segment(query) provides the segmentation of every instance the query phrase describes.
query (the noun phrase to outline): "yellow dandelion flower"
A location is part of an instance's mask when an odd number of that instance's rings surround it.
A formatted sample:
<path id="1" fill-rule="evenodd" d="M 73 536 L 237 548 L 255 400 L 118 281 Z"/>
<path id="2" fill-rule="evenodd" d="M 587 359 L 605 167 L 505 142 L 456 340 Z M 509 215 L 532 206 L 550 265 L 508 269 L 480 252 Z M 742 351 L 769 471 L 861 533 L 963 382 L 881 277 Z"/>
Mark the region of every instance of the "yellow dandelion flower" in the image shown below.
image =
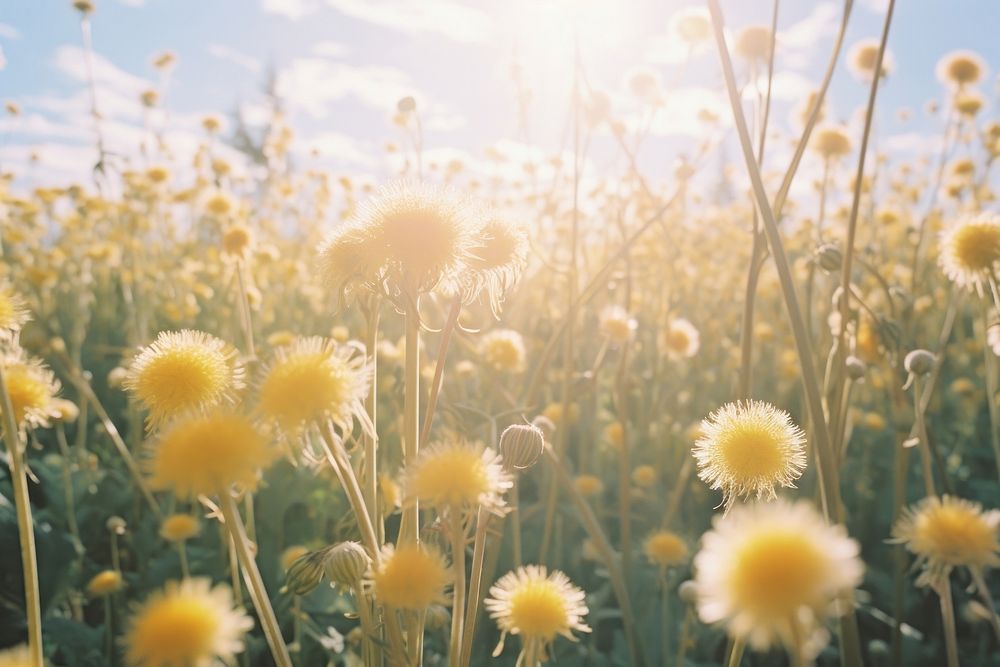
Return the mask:
<path id="1" fill-rule="evenodd" d="M 177 513 L 164 518 L 160 526 L 160 535 L 169 542 L 174 543 L 182 542 L 197 536 L 200 532 L 200 523 L 197 517 L 183 513 Z"/>
<path id="2" fill-rule="evenodd" d="M 8 338 L 17 333 L 28 319 L 28 313 L 23 299 L 7 284 L 0 282 L 0 339 Z"/>
<path id="3" fill-rule="evenodd" d="M 520 333 L 510 329 L 496 329 L 485 334 L 479 344 L 480 355 L 486 365 L 495 371 L 509 373 L 519 373 L 524 371 L 526 360 L 526 354 L 524 342 Z"/>
<path id="4" fill-rule="evenodd" d="M 669 358 L 674 359 L 690 358 L 696 355 L 700 347 L 700 334 L 690 321 L 682 318 L 677 318 L 670 321 L 661 335 L 661 342 Z"/>
<path id="5" fill-rule="evenodd" d="M 947 277 L 960 287 L 974 289 L 981 294 L 986 281 L 990 279 L 1000 259 L 1000 215 L 992 213 L 983 213 L 960 218 L 947 227 L 940 235 L 940 251 L 938 262 Z"/>
<path id="6" fill-rule="evenodd" d="M 244 636 L 253 626 L 253 622 L 242 610 L 235 608 L 231 591 L 226 585 L 213 586 L 208 579 L 197 578 L 167 583 L 163 591 L 155 593 L 139 608 L 131 619 L 125 638 L 127 664 L 139 667 L 208 667 L 219 662 L 229 665 L 234 663 L 234 656 L 244 650 Z"/>
<path id="7" fill-rule="evenodd" d="M 382 499 L 382 506 L 383 512 L 387 515 L 401 507 L 402 497 L 402 491 L 399 484 L 391 477 L 382 473 L 378 478 L 379 488 Z"/>
<path id="8" fill-rule="evenodd" d="M 701 423 L 702 434 L 692 449 L 699 468 L 699 477 L 714 489 L 722 490 L 727 511 L 739 497 L 775 498 L 775 486 L 794 487 L 794 480 L 801 476 L 806 464 L 806 456 L 804 450 L 805 436 L 801 429 L 793 423 L 787 413 L 766 402 L 752 400 L 725 404 Z"/>
<path id="9" fill-rule="evenodd" d="M 850 153 L 852 146 L 846 128 L 838 125 L 826 125 L 816 129 L 811 142 L 811 146 L 823 159 L 830 160 L 842 157 Z"/>
<path id="10" fill-rule="evenodd" d="M 223 411 L 215 411 L 208 414 L 189 417 L 174 423 L 161 434 L 155 445 L 150 465 L 153 486 L 157 488 L 169 488 L 181 497 L 212 496 L 228 492 L 233 484 L 245 489 L 254 489 L 258 481 L 258 472 L 272 462 L 276 454 L 275 450 L 250 420 L 243 416 Z"/>
<path id="11" fill-rule="evenodd" d="M 206 409 L 235 401 L 237 392 L 244 385 L 244 368 L 237 358 L 238 352 L 234 347 L 222 340 L 201 331 L 183 330 L 174 332 L 161 332 L 153 343 L 141 349 L 131 362 L 123 385 L 148 411 L 147 424 L 151 427 L 159 426 L 168 419 L 186 412 Z"/>
<path id="12" fill-rule="evenodd" d="M 940 81 L 946 84 L 962 87 L 977 83 L 984 76 L 986 69 L 985 61 L 976 53 L 966 50 L 958 50 L 947 54 L 939 60 L 937 67 L 937 75 Z"/>
<path id="13" fill-rule="evenodd" d="M 356 419 L 367 431 L 372 429 L 362 404 L 370 388 L 370 369 L 358 348 L 350 345 L 339 346 L 332 340 L 320 337 L 299 338 L 290 345 L 277 349 L 274 359 L 264 371 L 259 388 L 259 410 L 265 417 L 272 420 L 288 433 L 297 433 L 302 427 L 329 419 L 347 431 L 352 430 Z"/>
<path id="14" fill-rule="evenodd" d="M 731 637 L 747 640 L 756 650 L 765 650 L 779 643 L 794 655 L 810 661 L 828 641 L 824 627 L 825 618 L 837 608 L 838 598 L 848 595 L 862 580 L 863 565 L 858 556 L 859 546 L 840 525 L 829 526 L 810 504 L 803 502 L 794 504 L 780 500 L 737 508 L 727 516 L 717 516 L 710 531 L 703 536 L 701 549 L 694 559 L 698 614 L 704 623 L 724 623 Z"/>
<path id="15" fill-rule="evenodd" d="M 21 350 L 4 353 L 0 359 L 0 363 L 3 367 L 3 374 L 16 423 L 23 428 L 35 428 L 47 426 L 50 420 L 59 416 L 54 400 L 60 386 L 53 373 L 37 359 L 27 357 Z"/>
<path id="16" fill-rule="evenodd" d="M 854 44 L 849 52 L 847 62 L 850 70 L 860 81 L 870 82 L 875 69 L 880 41 L 873 39 L 867 39 Z M 884 77 L 891 73 L 893 66 L 893 56 L 887 49 L 883 56 L 882 70 L 880 76 Z"/>
<path id="17" fill-rule="evenodd" d="M 682 537 L 668 530 L 658 530 L 647 537 L 643 544 L 643 552 L 651 564 L 661 567 L 673 567 L 683 564 L 687 560 L 689 551 L 687 544 Z"/>
<path id="18" fill-rule="evenodd" d="M 502 634 L 493 656 L 499 656 L 503 650 L 505 639 L 508 634 L 521 636 L 523 645 L 517 665 L 536 665 L 547 658 L 547 649 L 558 635 L 576 642 L 573 632 L 590 632 L 590 628 L 582 621 L 588 612 L 583 591 L 574 585 L 562 571 L 547 572 L 546 566 L 528 565 L 506 574 L 490 588 L 489 597 L 484 600 L 484 607 L 496 622 Z"/>
<path id="19" fill-rule="evenodd" d="M 648 488 L 656 484 L 658 476 L 654 467 L 650 465 L 640 465 L 633 469 L 631 477 L 634 484 L 641 488 Z"/>
<path id="20" fill-rule="evenodd" d="M 243 257 L 248 253 L 253 241 L 253 235 L 249 228 L 243 225 L 233 225 L 224 231 L 222 235 L 221 242 L 223 252 L 228 255 L 239 258 Z"/>
<path id="21" fill-rule="evenodd" d="M 621 449 L 624 444 L 624 439 L 625 431 L 623 426 L 620 421 L 615 421 L 608 424 L 604 429 L 604 438 L 614 449 Z"/>
<path id="22" fill-rule="evenodd" d="M 893 528 L 893 541 L 904 544 L 908 550 L 916 555 L 918 564 L 923 570 L 918 585 L 942 586 L 954 567 L 966 567 L 978 577 L 987 568 L 1000 566 L 1000 510 L 984 511 L 980 504 L 948 495 L 941 497 L 928 497 L 916 505 L 906 509 Z"/>
<path id="23" fill-rule="evenodd" d="M 87 594 L 92 597 L 102 597 L 110 595 L 119 591 L 124 587 L 124 581 L 120 572 L 116 570 L 104 570 L 93 576 L 86 585 Z"/>
<path id="24" fill-rule="evenodd" d="M 436 508 L 473 508 L 479 505 L 494 507 L 502 503 L 501 494 L 513 485 L 510 476 L 504 472 L 499 456 L 491 448 L 484 448 L 481 443 L 470 443 L 459 439 L 434 443 L 421 450 L 415 462 L 407 467 L 404 473 L 403 488 L 407 497 Z"/>
<path id="25" fill-rule="evenodd" d="M 707 11 L 699 7 L 687 7 L 675 13 L 671 18 L 669 24 L 669 32 L 675 35 L 682 41 L 691 45 L 699 44 L 709 40 L 712 34 L 711 20 Z"/>
<path id="26" fill-rule="evenodd" d="M 772 35 L 770 28 L 764 25 L 753 25 L 742 28 L 737 32 L 734 50 L 738 55 L 751 62 L 756 61 L 760 63 L 766 62 L 770 58 Z"/>
<path id="27" fill-rule="evenodd" d="M 433 605 L 447 603 L 446 588 L 451 582 L 451 573 L 443 556 L 435 548 L 420 544 L 406 544 L 395 547 L 388 545 L 384 548 L 380 564 L 371 575 L 376 599 L 395 609 L 421 611 Z"/>
<path id="28" fill-rule="evenodd" d="M 233 202 L 230 196 L 222 192 L 218 192 L 206 199 L 204 203 L 204 207 L 207 212 L 216 217 L 223 217 L 229 214 L 232 210 L 234 206 Z"/>
<path id="29" fill-rule="evenodd" d="M 528 251 L 527 233 L 524 227 L 505 218 L 491 213 L 473 235 L 473 243 L 466 261 L 468 270 L 460 272 L 452 284 L 446 286 L 446 292 L 462 293 L 467 302 L 473 301 L 485 290 L 494 313 L 498 315 L 504 295 L 517 281 L 526 263 Z"/>
<path id="30" fill-rule="evenodd" d="M 637 321 L 631 317 L 625 309 L 619 306 L 612 305 L 604 308 L 601 312 L 599 318 L 599 332 L 612 342 L 620 345 L 634 338 L 637 327 Z"/>
<path id="31" fill-rule="evenodd" d="M 599 477 L 589 474 L 580 474 L 573 479 L 573 484 L 577 492 L 584 497 L 592 497 L 597 496 L 603 493 L 604 487 L 603 483 Z"/>

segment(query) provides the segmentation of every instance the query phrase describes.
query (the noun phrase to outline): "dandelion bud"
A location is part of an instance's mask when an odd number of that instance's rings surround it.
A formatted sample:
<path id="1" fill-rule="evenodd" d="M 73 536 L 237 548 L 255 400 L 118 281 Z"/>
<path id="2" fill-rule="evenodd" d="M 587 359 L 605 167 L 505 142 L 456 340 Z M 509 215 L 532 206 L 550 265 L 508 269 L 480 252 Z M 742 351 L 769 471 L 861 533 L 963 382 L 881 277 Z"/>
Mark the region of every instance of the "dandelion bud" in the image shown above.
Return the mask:
<path id="1" fill-rule="evenodd" d="M 542 453 L 545 443 L 545 436 L 543 430 L 536 425 L 514 424 L 504 430 L 500 439 L 499 447 L 505 466 L 519 470 L 528 468 L 535 464 Z"/>
<path id="2" fill-rule="evenodd" d="M 86 16 L 94 12 L 95 8 L 94 3 L 90 0 L 74 0 L 73 7 L 82 14 Z"/>
<path id="3" fill-rule="evenodd" d="M 848 376 L 851 380 L 856 382 L 864 378 L 867 368 L 866 364 L 860 359 L 852 355 L 847 358 L 845 363 Z"/>
<path id="4" fill-rule="evenodd" d="M 55 398 L 52 402 L 52 407 L 54 411 L 54 420 L 64 423 L 71 423 L 75 421 L 79 415 L 79 409 L 75 403 L 67 399 Z"/>
<path id="5" fill-rule="evenodd" d="M 824 244 L 815 250 L 815 257 L 816 261 L 823 270 L 829 273 L 839 271 L 842 265 L 842 255 L 840 249 L 834 244 Z"/>
<path id="6" fill-rule="evenodd" d="M 936 363 L 936 358 L 934 354 L 924 349 L 919 349 L 911 351 L 907 354 L 904 360 L 904 366 L 908 373 L 915 375 L 927 375 L 932 371 Z"/>
<path id="7" fill-rule="evenodd" d="M 346 541 L 325 550 L 324 565 L 325 573 L 333 583 L 345 587 L 354 587 L 362 578 L 369 567 L 370 561 L 369 557 L 361 545 L 351 541 Z"/>
<path id="8" fill-rule="evenodd" d="M 691 605 L 695 604 L 698 598 L 697 587 L 694 581 L 688 580 L 681 583 L 678 589 L 678 594 L 681 600 L 685 603 Z"/>
<path id="9" fill-rule="evenodd" d="M 124 535 L 126 531 L 127 525 L 126 521 L 122 518 L 117 516 L 111 516 L 106 522 L 106 527 L 109 532 L 118 535 Z"/>
<path id="10" fill-rule="evenodd" d="M 321 550 L 308 553 L 294 561 L 286 572 L 286 588 L 295 595 L 306 595 L 319 585 L 324 573 L 324 554 L 326 550 Z"/>

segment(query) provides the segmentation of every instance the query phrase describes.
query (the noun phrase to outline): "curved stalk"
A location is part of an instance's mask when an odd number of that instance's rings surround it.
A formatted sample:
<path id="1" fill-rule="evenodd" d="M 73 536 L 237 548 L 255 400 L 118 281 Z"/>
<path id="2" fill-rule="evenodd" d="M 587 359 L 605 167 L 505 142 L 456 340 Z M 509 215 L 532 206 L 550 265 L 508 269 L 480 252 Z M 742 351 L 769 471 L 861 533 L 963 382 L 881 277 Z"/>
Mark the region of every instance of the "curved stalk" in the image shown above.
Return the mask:
<path id="1" fill-rule="evenodd" d="M 456 506 L 449 509 L 451 524 L 450 528 L 452 544 L 452 564 L 455 580 L 453 586 L 452 621 L 449 648 L 449 666 L 454 667 L 459 667 L 461 663 L 461 648 L 463 644 L 463 639 L 465 600 L 465 529 L 460 509 Z"/>

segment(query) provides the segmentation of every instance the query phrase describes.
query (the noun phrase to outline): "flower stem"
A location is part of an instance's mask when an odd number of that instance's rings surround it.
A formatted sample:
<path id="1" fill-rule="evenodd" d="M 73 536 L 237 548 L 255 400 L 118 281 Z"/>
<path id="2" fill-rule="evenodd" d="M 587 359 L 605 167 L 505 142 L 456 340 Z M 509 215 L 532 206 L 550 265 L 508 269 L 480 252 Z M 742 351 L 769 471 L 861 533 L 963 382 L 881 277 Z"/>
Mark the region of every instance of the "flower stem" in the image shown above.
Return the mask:
<path id="1" fill-rule="evenodd" d="M 465 542 L 466 534 L 461 512 L 458 507 L 452 507 L 449 512 L 451 516 L 452 562 L 454 574 L 451 635 L 449 647 L 449 667 L 461 667 L 461 651 L 464 626 L 465 594 L 466 577 L 465 572 Z"/>
<path id="2" fill-rule="evenodd" d="M 41 612 L 34 530 L 25 466 L 21 444 L 21 435 L 15 419 L 12 405 L 2 365 L 0 365 L 0 401 L 4 419 L 3 432 L 11 474 L 19 537 L 24 584 L 26 620 L 27 624 L 29 653 L 32 664 L 39 667 L 43 664 L 43 649 L 41 625 Z"/>
<path id="3" fill-rule="evenodd" d="M 959 661 L 954 610 L 952 598 L 950 581 L 946 578 L 940 585 L 936 587 L 938 590 L 942 615 L 943 629 L 946 647 L 947 661 L 947 667 L 959 667 Z"/>
<path id="4" fill-rule="evenodd" d="M 460 666 L 465 667 L 470 664 L 472 646 L 480 602 L 482 597 L 482 585 L 486 540 L 488 529 L 492 515 L 481 506 L 478 511 L 472 558 L 470 582 L 468 593 L 468 601 L 465 618 L 460 657 Z"/>
<path id="5" fill-rule="evenodd" d="M 736 638 L 732 643 L 727 661 L 727 667 L 738 667 L 742 659 L 746 642 L 741 638 Z"/>
<path id="6" fill-rule="evenodd" d="M 408 305 L 405 315 L 405 350 L 404 387 L 404 423 L 403 427 L 404 465 L 412 465 L 419 453 L 419 399 L 420 383 L 419 360 L 420 320 L 415 299 Z M 403 508 L 403 516 L 400 526 L 399 543 L 419 543 L 419 505 L 415 500 Z"/>
<path id="7" fill-rule="evenodd" d="M 220 495 L 220 505 L 227 528 L 231 535 L 236 553 L 243 571 L 244 577 L 273 657 L 278 667 L 292 667 L 292 663 L 266 590 L 254 557 L 250 549 L 249 543 L 239 511 L 231 494 L 225 492 Z"/>

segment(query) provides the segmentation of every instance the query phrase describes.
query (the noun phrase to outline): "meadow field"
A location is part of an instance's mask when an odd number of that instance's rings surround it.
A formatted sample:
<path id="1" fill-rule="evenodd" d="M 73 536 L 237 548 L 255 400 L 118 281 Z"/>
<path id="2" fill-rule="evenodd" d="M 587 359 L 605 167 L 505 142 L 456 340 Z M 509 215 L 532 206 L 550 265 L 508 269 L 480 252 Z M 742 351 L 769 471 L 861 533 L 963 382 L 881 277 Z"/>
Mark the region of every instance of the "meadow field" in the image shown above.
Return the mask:
<path id="1" fill-rule="evenodd" d="M 0 667 L 408 666 L 1000 666 L 1000 251 L 998 82 L 1000 7 L 989 1 L 664 2 L 428 0 L 205 2 L 150 0 L 7 0 L 0 16 L 0 417 Z M 247 53 L 214 41 L 207 51 L 243 77 L 219 75 L 212 60 L 194 61 L 206 29 L 236 41 L 242 13 L 258 12 Z M 516 35 L 515 57 L 480 72 L 469 43 L 489 44 L 508 28 Z M 288 63 L 266 53 L 277 35 L 333 36 Z M 659 47 L 650 59 L 623 54 L 635 26 Z M 412 60 L 408 79 L 385 63 Z M 32 51 L 50 34 L 55 56 Z M 421 93 L 417 70 L 438 88 Z"/>

